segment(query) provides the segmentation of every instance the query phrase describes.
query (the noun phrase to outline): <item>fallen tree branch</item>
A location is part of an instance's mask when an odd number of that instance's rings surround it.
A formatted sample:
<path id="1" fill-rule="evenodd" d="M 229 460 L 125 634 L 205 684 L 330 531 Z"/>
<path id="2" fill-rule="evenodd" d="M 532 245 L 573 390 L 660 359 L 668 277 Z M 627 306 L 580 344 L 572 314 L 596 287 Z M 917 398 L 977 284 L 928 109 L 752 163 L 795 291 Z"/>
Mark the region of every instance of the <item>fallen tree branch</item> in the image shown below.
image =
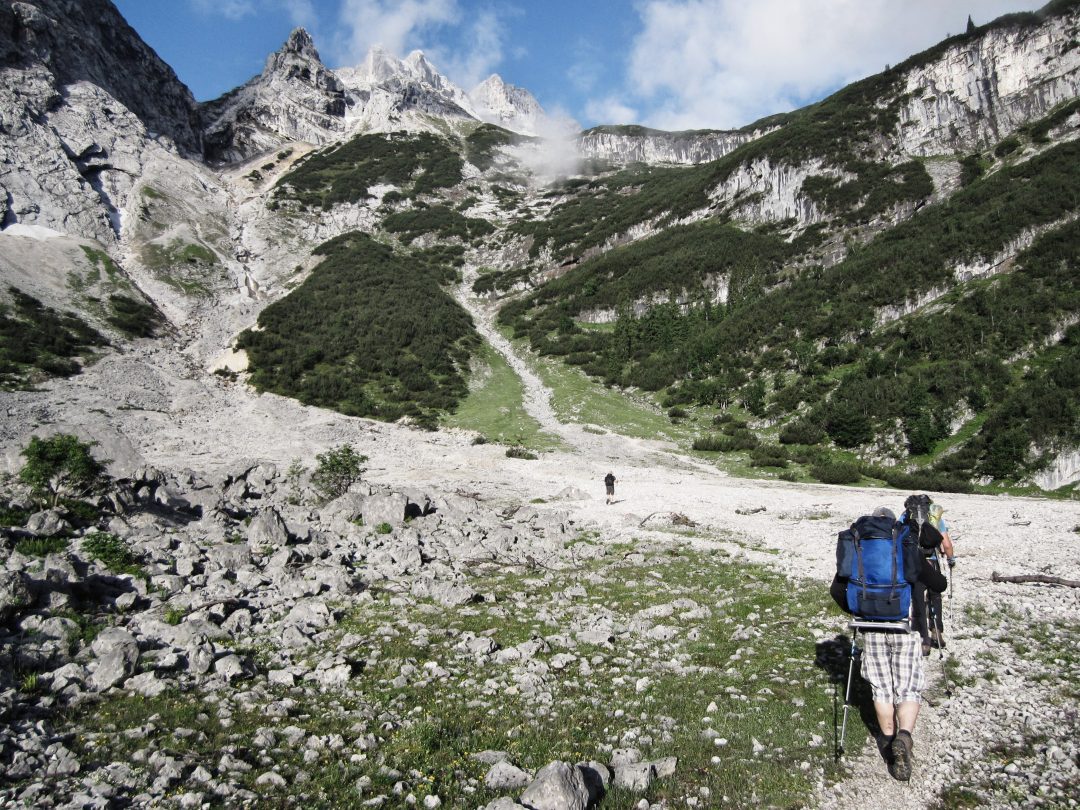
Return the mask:
<path id="1" fill-rule="evenodd" d="M 667 515 L 671 523 L 674 525 L 694 527 L 698 524 L 685 515 L 677 512 L 663 511 L 658 511 L 652 513 L 647 516 L 640 522 L 639 526 L 643 527 L 651 519 L 659 515 Z"/>
<path id="2" fill-rule="evenodd" d="M 1004 582 L 1017 584 L 1032 583 L 1039 583 L 1064 586 L 1076 588 L 1080 588 L 1080 581 L 1074 580 L 1070 580 L 1059 577 L 1040 574 L 1027 574 L 1011 576 L 1002 575 L 995 571 L 991 576 L 992 582 Z"/>

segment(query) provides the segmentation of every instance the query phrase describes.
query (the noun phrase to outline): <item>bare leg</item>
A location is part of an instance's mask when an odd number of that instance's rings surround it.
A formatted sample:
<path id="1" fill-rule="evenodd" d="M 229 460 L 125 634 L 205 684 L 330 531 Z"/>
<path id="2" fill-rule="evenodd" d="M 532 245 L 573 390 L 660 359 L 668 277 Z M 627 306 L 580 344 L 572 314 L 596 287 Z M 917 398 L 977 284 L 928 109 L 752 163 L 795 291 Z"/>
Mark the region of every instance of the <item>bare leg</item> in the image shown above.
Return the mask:
<path id="1" fill-rule="evenodd" d="M 895 733 L 895 720 L 894 716 L 896 708 L 891 702 L 874 701 L 874 707 L 877 719 L 881 732 L 884 737 L 892 737 Z"/>
<path id="2" fill-rule="evenodd" d="M 900 729 L 908 731 L 910 733 L 914 731 L 917 717 L 919 712 L 920 704 L 915 701 L 907 701 L 896 706 L 896 714 Z"/>

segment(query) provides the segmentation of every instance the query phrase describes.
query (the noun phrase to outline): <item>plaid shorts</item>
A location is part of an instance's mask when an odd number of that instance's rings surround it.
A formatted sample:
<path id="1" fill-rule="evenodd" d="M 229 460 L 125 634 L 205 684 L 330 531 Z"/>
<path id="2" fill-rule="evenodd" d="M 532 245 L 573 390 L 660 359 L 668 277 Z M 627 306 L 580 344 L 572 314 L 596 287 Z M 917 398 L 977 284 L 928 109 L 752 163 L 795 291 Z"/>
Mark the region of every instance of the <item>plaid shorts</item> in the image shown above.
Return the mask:
<path id="1" fill-rule="evenodd" d="M 927 684 L 922 660 L 920 639 L 917 634 L 906 632 L 870 631 L 863 633 L 861 675 L 872 686 L 873 701 L 894 704 L 911 701 L 921 702 L 921 693 Z"/>

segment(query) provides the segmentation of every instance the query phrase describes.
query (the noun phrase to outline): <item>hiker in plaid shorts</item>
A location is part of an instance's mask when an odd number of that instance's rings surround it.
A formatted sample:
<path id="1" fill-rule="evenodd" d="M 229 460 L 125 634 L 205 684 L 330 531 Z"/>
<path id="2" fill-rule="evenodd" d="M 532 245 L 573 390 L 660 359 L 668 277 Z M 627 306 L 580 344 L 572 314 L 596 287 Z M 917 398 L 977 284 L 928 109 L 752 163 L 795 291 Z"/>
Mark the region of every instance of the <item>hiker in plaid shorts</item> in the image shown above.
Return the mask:
<path id="1" fill-rule="evenodd" d="M 887 762 L 890 775 L 901 781 L 910 781 L 912 769 L 913 734 L 921 702 L 921 694 L 926 686 L 920 635 L 912 630 L 910 620 L 885 628 L 867 628 L 863 630 L 863 648 L 860 674 L 871 686 L 875 714 L 880 730 L 878 747 Z M 917 539 L 908 534 L 903 543 L 903 579 L 910 584 L 919 580 L 922 561 Z M 842 609 L 851 612 L 845 601 L 846 585 L 838 574 L 830 591 L 834 599 Z M 926 584 L 932 591 L 941 592 L 947 587 L 947 580 L 938 573 L 936 577 L 927 577 Z M 895 522 L 895 514 L 885 506 L 874 510 L 873 516 Z"/>

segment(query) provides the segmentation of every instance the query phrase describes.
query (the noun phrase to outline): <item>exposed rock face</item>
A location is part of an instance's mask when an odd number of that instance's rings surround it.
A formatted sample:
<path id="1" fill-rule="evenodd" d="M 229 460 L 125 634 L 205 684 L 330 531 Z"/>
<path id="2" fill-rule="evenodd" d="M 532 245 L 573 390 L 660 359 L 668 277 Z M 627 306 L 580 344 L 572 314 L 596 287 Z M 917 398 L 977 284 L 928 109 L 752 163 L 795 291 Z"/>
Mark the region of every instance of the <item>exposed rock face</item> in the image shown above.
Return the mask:
<path id="1" fill-rule="evenodd" d="M 465 92 L 437 72 L 421 51 L 415 51 L 402 61 L 377 46 L 371 50 L 362 64 L 356 67 L 339 69 L 336 73 L 345 86 L 348 100 L 347 131 L 388 131 L 404 129 L 425 129 L 431 127 L 420 119 L 420 115 L 432 115 L 453 121 L 476 121 Z"/>
<path id="2" fill-rule="evenodd" d="M 547 116 L 538 101 L 528 90 L 505 83 L 500 76 L 493 74 L 470 92 L 468 97 L 476 113 L 482 120 L 522 134 L 539 135 Z"/>
<path id="3" fill-rule="evenodd" d="M 342 137 L 346 110 L 345 89 L 338 77 L 323 64 L 309 34 L 302 27 L 294 30 L 283 48 L 270 56 L 262 73 L 239 88 L 214 101 L 202 105 L 202 113 L 206 123 L 206 154 L 213 161 L 235 162 L 274 149 L 287 141 L 300 140 L 322 145 Z"/>
<path id="4" fill-rule="evenodd" d="M 896 132 L 899 149 L 908 154 L 922 156 L 981 148 L 1005 137 L 1027 122 L 1042 116 L 1058 103 L 1075 98 L 1080 91 L 1080 50 L 1072 46 L 1080 20 L 1080 12 L 1073 11 L 1034 28 L 994 29 L 969 42 L 963 42 L 946 50 L 941 57 L 908 73 L 903 87 L 904 99 Z"/>
<path id="5" fill-rule="evenodd" d="M 109 0 L 27 0 L 5 4 L 0 10 L 0 61 L 5 69 L 24 70 L 42 66 L 51 74 L 53 90 L 62 96 L 64 87 L 81 82 L 88 82 L 102 89 L 138 117 L 151 133 L 167 135 L 185 152 L 197 154 L 201 149 L 197 110 L 191 93 L 175 74 L 125 21 Z M 11 76 L 6 76 L 3 85 L 12 88 Z"/>
<path id="6" fill-rule="evenodd" d="M 680 132 L 667 132 L 638 127 L 605 127 L 589 129 L 579 136 L 578 145 L 583 157 L 603 159 L 620 165 L 640 162 L 652 164 L 661 163 L 691 165 L 717 160 L 742 145 L 760 136 L 764 132 L 716 131 L 707 130 Z"/>

